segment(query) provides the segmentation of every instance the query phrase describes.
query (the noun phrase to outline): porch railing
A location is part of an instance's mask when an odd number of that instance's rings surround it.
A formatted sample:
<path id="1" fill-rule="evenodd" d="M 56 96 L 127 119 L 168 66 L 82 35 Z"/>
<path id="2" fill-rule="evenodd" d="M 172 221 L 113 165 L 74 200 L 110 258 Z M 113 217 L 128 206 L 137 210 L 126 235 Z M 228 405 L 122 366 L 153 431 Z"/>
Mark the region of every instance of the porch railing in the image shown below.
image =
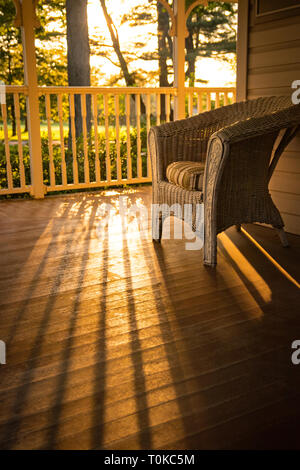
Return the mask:
<path id="1" fill-rule="evenodd" d="M 174 120 L 174 99 L 177 92 L 176 88 L 123 88 L 91 87 L 38 87 L 39 99 L 41 150 L 43 165 L 42 176 L 45 192 L 141 183 L 151 181 L 151 164 L 147 147 L 147 134 L 151 126 Z M 26 86 L 6 86 L 6 103 L 1 103 L 0 138 L 0 195 L 19 193 L 34 193 L 34 183 L 31 178 L 32 166 L 36 159 L 31 158 L 27 125 L 27 108 L 26 101 L 28 90 Z M 186 88 L 186 117 L 217 107 L 235 102 L 235 88 L 214 88 Z M 76 134 L 75 110 L 81 117 L 81 132 Z"/>

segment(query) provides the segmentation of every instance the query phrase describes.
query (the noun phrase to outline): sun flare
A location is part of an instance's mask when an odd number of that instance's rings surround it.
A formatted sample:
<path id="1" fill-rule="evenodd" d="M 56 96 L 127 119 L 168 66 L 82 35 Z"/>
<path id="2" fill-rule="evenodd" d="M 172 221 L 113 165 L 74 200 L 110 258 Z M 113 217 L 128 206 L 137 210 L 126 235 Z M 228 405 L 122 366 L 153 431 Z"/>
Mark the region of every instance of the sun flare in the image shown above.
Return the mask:
<path id="1" fill-rule="evenodd" d="M 131 0 L 129 5 L 125 0 L 120 0 L 117 2 L 113 2 L 114 8 L 108 3 L 107 5 L 109 12 L 112 16 L 117 28 L 122 50 L 126 51 L 131 49 L 133 44 L 138 41 L 147 44 L 137 52 L 141 53 L 150 52 L 157 49 L 157 28 L 156 24 L 149 24 L 141 26 L 129 26 L 129 24 L 121 21 L 123 16 L 129 13 L 129 10 L 142 3 L 141 0 Z M 229 61 L 220 60 L 213 58 L 198 58 L 196 65 L 196 76 L 206 81 L 205 86 L 216 87 L 235 86 L 235 77 L 234 54 L 228 54 Z M 99 0 L 88 0 L 88 17 L 89 33 L 96 41 L 99 37 L 99 43 L 103 42 L 111 47 L 111 40 L 107 26 Z M 107 85 L 107 78 L 120 72 L 119 66 L 113 65 L 106 57 L 91 55 L 91 66 L 95 69 L 94 77 L 95 85 Z M 158 64 L 156 60 L 145 60 L 135 59 L 133 64 L 129 64 L 130 71 L 140 69 L 146 72 L 152 72 L 158 69 Z M 149 5 L 148 0 L 143 0 L 145 4 L 145 10 L 149 9 Z M 158 86 L 155 80 L 147 85 Z M 195 84 L 199 86 L 200 82 Z M 118 7 L 114 7 L 117 3 Z"/>

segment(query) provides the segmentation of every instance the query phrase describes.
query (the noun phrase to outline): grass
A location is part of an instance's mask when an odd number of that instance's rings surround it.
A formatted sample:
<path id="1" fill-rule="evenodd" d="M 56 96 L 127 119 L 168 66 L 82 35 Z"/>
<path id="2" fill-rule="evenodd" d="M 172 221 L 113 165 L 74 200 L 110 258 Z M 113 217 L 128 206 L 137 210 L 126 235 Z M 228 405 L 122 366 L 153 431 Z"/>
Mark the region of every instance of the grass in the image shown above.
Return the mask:
<path id="1" fill-rule="evenodd" d="M 52 136 L 52 140 L 56 141 L 60 141 L 60 128 L 58 123 L 51 123 Z M 12 127 L 9 123 L 8 128 L 9 141 L 13 143 L 17 143 L 18 139 L 17 135 L 12 135 Z M 47 123 L 41 123 L 40 125 L 41 133 L 41 137 L 47 138 L 48 134 L 48 130 Z M 63 128 L 64 138 L 68 138 L 69 127 L 68 123 L 64 123 Z M 21 132 L 21 137 L 22 141 L 28 141 L 29 137 L 28 132 Z M 98 135 L 104 136 L 105 132 L 105 126 L 98 126 Z M 4 140 L 4 131 L 2 123 L 0 126 L 0 140 Z M 120 126 L 120 133 L 126 130 L 126 126 Z M 109 132 L 109 136 L 111 139 L 113 132 L 110 126 Z"/>
<path id="2" fill-rule="evenodd" d="M 127 163 L 128 141 L 130 142 L 130 154 L 133 178 L 137 176 L 138 166 L 138 146 L 140 141 L 140 151 L 142 172 L 141 176 L 147 176 L 147 131 L 145 127 L 141 128 L 139 141 L 136 128 L 131 127 L 130 132 L 130 139 L 128 139 L 127 130 L 124 126 L 120 129 L 119 140 L 117 143 L 115 128 L 109 128 L 109 155 L 111 175 L 112 180 L 117 179 L 117 166 L 119 160 L 121 167 L 121 178 L 127 178 Z M 86 146 L 81 135 L 76 141 L 76 157 L 78 169 L 78 179 L 80 183 L 84 182 L 86 177 L 86 168 L 85 159 L 88 158 L 89 175 L 90 181 L 95 181 L 96 161 L 95 141 L 92 128 L 92 134 L 88 138 Z M 15 140 L 10 139 L 9 154 L 12 177 L 14 187 L 20 187 L 20 171 L 18 145 Z M 107 179 L 106 170 L 107 172 L 107 145 L 104 127 L 98 127 L 98 155 L 102 180 Z M 62 151 L 60 143 L 60 138 L 56 140 L 53 133 L 54 144 L 52 147 L 52 154 L 55 177 L 55 183 L 58 185 L 62 184 Z M 41 143 L 43 170 L 43 178 L 45 186 L 50 184 L 50 159 L 47 133 L 43 132 L 41 138 Z M 72 150 L 68 145 L 68 129 L 66 126 L 64 130 L 65 135 L 64 140 L 64 154 L 66 165 L 66 174 L 67 182 L 71 184 L 74 180 L 73 169 L 73 157 Z M 7 173 L 6 152 L 4 143 L 0 141 L 0 188 L 6 188 L 8 184 L 7 177 Z M 24 138 L 22 149 L 26 184 L 30 184 L 30 161 L 28 141 Z"/>
<path id="3" fill-rule="evenodd" d="M 57 124 L 52 124 L 52 139 L 55 140 L 60 140 L 60 130 L 58 122 Z M 9 140 L 12 142 L 16 142 L 19 140 L 18 139 L 17 135 L 12 135 L 12 128 L 11 124 L 8 124 L 8 128 Z M 41 135 L 47 135 L 48 131 L 47 124 L 45 123 L 41 123 L 40 126 L 41 131 Z M 28 141 L 29 135 L 28 137 L 28 132 L 21 132 L 21 136 L 22 140 L 27 141 Z M 64 123 L 63 127 L 64 131 L 64 137 L 68 137 L 68 124 Z M 0 128 L 0 140 L 4 140 L 4 132 L 3 125 L 1 125 Z"/>

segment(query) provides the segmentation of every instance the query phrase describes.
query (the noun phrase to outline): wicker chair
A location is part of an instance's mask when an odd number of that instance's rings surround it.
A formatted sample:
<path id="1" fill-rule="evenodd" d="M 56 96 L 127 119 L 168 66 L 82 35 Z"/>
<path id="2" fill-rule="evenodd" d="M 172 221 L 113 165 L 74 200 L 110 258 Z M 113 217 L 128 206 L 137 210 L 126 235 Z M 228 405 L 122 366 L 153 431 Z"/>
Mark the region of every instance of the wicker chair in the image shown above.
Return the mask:
<path id="1" fill-rule="evenodd" d="M 153 185 L 153 204 L 162 209 L 152 213 L 152 238 L 160 242 L 164 219 L 170 214 L 164 207 L 178 206 L 181 210 L 173 216 L 182 217 L 184 204 L 204 203 L 204 264 L 214 266 L 217 260 L 217 234 L 235 224 L 240 229 L 240 224 L 256 222 L 269 224 L 276 228 L 284 245 L 288 245 L 281 216 L 273 202 L 268 190 L 268 184 L 280 156 L 300 128 L 300 105 L 292 105 L 290 96 L 261 98 L 237 103 L 210 111 L 182 120 L 163 124 L 150 129 L 148 137 L 152 165 Z M 167 181 L 166 172 L 168 165 L 175 161 L 196 161 L 205 163 L 203 190 L 188 190 Z M 190 222 L 194 231 L 196 230 L 195 210 L 193 211 Z"/>

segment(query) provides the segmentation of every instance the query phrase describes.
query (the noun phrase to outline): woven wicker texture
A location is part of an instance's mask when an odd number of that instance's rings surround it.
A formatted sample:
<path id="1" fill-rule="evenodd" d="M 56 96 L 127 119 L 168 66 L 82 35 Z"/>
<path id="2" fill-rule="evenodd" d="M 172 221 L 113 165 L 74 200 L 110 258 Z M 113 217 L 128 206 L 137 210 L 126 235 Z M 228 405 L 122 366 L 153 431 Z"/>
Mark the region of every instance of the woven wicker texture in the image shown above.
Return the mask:
<path id="1" fill-rule="evenodd" d="M 300 124 L 300 105 L 292 105 L 290 96 L 276 96 L 256 99 L 225 106 L 190 118 L 164 124 L 151 128 L 149 135 L 149 146 L 152 163 L 153 183 L 153 202 L 157 204 L 192 203 L 204 202 L 205 226 L 204 253 L 204 263 L 212 265 L 216 263 L 216 235 L 232 225 L 250 222 L 263 222 L 281 229 L 284 225 L 281 217 L 268 192 L 268 184 L 270 176 L 270 162 L 275 142 L 282 128 L 287 130 L 281 142 L 280 154 L 290 140 L 288 138 Z M 205 162 L 204 188 L 203 192 L 188 191 L 167 181 L 166 172 L 167 166 L 176 161 Z M 191 224 L 195 230 L 194 220 Z"/>

